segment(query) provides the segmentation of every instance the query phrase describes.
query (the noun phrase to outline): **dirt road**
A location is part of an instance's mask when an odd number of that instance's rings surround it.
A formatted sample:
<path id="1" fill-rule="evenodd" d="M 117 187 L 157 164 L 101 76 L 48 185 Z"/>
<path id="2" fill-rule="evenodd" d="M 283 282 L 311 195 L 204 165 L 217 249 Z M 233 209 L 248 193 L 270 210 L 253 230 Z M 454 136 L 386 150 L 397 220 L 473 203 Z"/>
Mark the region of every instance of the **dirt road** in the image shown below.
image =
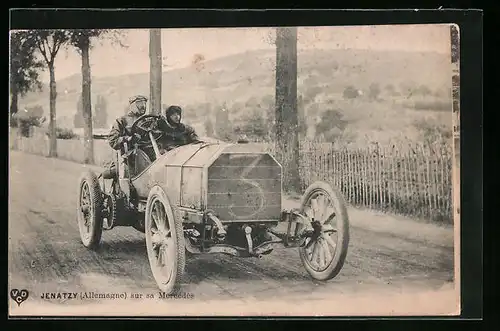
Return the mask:
<path id="1" fill-rule="evenodd" d="M 350 208 L 351 226 L 351 243 L 345 266 L 337 278 L 326 284 L 314 282 L 307 275 L 300 263 L 297 251 L 278 248 L 272 254 L 261 259 L 242 259 L 216 255 L 191 258 L 186 265 L 187 278 L 184 291 L 191 293 L 200 301 L 212 299 L 223 300 L 273 300 L 277 298 L 290 300 L 317 299 L 343 294 L 356 296 L 365 293 L 392 293 L 411 288 L 426 290 L 437 290 L 453 281 L 453 229 L 436 226 Z M 89 251 L 81 244 L 75 217 L 75 206 L 78 178 L 84 166 L 79 164 L 11 151 L 10 158 L 9 227 L 9 288 L 25 288 L 29 290 L 31 300 L 40 300 L 40 294 L 47 292 L 125 292 L 158 293 L 147 260 L 144 235 L 131 228 L 120 228 L 104 233 L 102 247 L 95 252 Z M 81 304 L 81 301 L 67 300 L 66 304 Z"/>

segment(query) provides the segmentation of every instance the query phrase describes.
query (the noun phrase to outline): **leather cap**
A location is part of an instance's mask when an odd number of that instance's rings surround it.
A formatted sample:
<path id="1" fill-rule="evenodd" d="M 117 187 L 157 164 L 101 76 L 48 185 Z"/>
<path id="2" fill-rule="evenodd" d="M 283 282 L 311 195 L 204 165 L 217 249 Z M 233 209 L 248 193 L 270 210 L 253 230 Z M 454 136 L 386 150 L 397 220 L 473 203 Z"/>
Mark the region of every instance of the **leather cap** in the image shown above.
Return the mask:
<path id="1" fill-rule="evenodd" d="M 142 95 L 138 95 L 134 96 L 130 98 L 129 99 L 129 104 L 133 104 L 134 102 L 141 101 L 146 101 L 146 102 L 148 101 L 147 97 L 146 97 Z"/>
<path id="2" fill-rule="evenodd" d="M 182 114 L 182 108 L 180 106 L 174 105 L 170 105 L 165 111 L 165 115 L 167 116 L 171 115 L 175 113 Z"/>

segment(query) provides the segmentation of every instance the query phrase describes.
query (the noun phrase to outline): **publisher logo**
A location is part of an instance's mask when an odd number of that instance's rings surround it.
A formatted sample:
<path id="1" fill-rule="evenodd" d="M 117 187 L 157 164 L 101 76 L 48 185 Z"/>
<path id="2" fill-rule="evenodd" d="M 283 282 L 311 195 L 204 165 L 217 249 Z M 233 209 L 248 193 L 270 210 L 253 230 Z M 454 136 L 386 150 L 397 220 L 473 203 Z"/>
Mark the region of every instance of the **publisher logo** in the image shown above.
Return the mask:
<path id="1" fill-rule="evenodd" d="M 29 295 L 29 294 L 28 290 L 24 289 L 18 290 L 20 289 L 13 289 L 10 291 L 10 295 L 13 300 L 20 306 L 24 301 L 28 299 Z"/>

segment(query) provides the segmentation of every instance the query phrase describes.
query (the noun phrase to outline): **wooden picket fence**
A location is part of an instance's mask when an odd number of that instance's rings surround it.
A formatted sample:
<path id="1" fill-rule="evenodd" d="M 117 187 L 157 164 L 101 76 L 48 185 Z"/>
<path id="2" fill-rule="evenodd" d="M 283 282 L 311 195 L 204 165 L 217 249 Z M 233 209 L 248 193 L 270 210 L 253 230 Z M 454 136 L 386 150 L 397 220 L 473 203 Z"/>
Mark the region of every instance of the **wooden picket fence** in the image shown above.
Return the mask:
<path id="1" fill-rule="evenodd" d="M 400 146 L 383 147 L 375 145 L 364 148 L 350 148 L 311 142 L 302 142 L 300 150 L 300 176 L 303 189 L 316 180 L 322 180 L 330 183 L 340 189 L 347 201 L 352 205 L 396 213 L 415 217 L 428 219 L 437 222 L 452 222 L 452 151 L 448 144 L 408 144 L 404 147 Z"/>

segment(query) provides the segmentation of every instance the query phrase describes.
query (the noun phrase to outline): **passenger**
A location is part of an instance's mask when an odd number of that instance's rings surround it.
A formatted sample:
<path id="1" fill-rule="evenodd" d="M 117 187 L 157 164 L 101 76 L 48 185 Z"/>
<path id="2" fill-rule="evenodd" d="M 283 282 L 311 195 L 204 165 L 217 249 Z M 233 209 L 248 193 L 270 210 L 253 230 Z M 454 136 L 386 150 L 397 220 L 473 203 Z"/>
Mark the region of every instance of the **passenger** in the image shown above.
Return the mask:
<path id="1" fill-rule="evenodd" d="M 159 129 L 163 132 L 163 136 L 160 140 L 159 144 L 161 148 L 167 151 L 183 145 L 201 142 L 195 131 L 191 126 L 181 123 L 182 113 L 182 109 L 180 106 L 172 105 L 165 109 L 164 120 L 159 122 Z"/>

